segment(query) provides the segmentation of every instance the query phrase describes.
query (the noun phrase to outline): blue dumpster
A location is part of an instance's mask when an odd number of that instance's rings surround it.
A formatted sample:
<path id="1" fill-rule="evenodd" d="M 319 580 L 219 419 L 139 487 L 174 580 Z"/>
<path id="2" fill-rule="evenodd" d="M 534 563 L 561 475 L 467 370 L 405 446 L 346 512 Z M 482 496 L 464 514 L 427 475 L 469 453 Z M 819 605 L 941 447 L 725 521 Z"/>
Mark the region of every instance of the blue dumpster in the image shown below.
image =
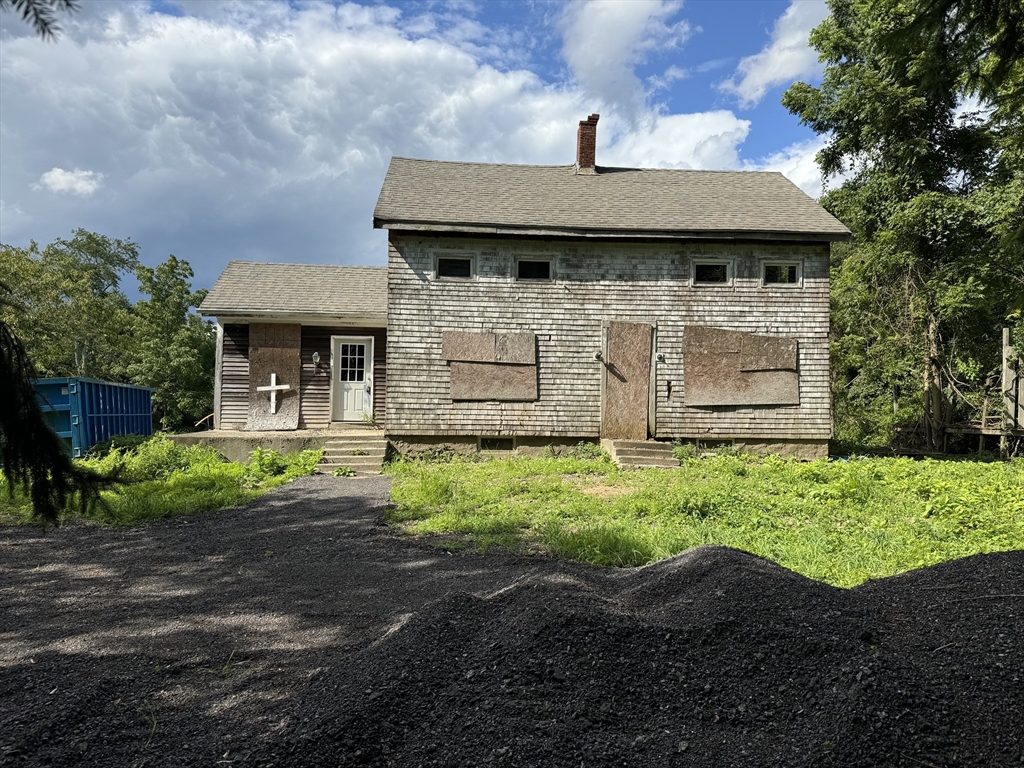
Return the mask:
<path id="1" fill-rule="evenodd" d="M 80 378 L 49 378 L 35 380 L 33 384 L 37 398 L 48 424 L 65 442 L 71 455 L 77 458 L 82 457 L 95 444 L 118 435 L 134 434 L 147 436 L 153 434 L 152 405 L 152 388 Z"/>

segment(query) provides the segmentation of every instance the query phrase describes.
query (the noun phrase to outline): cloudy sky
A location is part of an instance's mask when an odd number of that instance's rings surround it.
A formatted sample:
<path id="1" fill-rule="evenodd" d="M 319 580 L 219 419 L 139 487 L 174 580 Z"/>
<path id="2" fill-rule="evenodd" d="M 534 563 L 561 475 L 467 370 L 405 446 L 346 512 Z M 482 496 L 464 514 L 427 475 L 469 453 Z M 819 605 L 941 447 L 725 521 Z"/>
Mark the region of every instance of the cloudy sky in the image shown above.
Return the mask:
<path id="1" fill-rule="evenodd" d="M 209 287 L 231 258 L 294 262 L 384 264 L 385 234 L 372 228 L 372 210 L 390 157 L 570 165 L 574 160 L 578 120 L 598 111 L 598 165 L 781 171 L 814 197 L 822 187 L 813 159 L 821 141 L 780 106 L 780 95 L 795 79 L 818 83 L 822 67 L 806 44 L 809 32 L 828 13 L 820 0 L 598 0 L 594 2 L 485 1 L 339 3 L 291 0 L 86 0 L 78 13 L 62 18 L 63 33 L 57 43 L 43 43 L 13 12 L 0 15 L 0 242 L 21 246 L 68 236 L 78 227 L 137 242 L 147 264 L 156 264 L 172 253 L 194 266 L 197 287 Z"/>

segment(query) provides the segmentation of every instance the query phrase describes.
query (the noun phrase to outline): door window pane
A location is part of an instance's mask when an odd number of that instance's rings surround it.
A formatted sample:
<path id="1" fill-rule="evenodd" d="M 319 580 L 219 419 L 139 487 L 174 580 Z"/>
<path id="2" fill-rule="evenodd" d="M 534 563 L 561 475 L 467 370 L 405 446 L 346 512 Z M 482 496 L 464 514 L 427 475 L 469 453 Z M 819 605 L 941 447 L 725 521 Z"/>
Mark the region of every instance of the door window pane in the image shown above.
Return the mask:
<path id="1" fill-rule="evenodd" d="M 342 344 L 338 362 L 339 380 L 343 382 L 362 382 L 365 377 L 365 356 L 366 344 Z"/>

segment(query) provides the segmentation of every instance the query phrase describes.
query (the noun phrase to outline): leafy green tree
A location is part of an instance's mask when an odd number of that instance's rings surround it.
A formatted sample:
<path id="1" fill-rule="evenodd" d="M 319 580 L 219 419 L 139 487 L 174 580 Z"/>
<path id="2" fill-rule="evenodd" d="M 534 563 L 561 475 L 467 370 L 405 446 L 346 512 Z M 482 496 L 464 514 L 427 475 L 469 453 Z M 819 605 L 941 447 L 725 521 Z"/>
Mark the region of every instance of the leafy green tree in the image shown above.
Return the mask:
<path id="1" fill-rule="evenodd" d="M 138 302 L 135 308 L 137 320 L 135 331 L 136 355 L 128 370 L 132 382 L 154 388 L 154 409 L 163 427 L 170 430 L 188 430 L 212 411 L 213 385 L 216 348 L 216 336 L 212 325 L 193 313 L 191 309 L 198 306 L 206 295 L 206 290 L 192 291 L 190 282 L 194 274 L 188 262 L 172 256 L 154 269 L 139 265 L 136 273 L 140 283 L 140 292 L 150 298 Z"/>
<path id="2" fill-rule="evenodd" d="M 0 244 L 0 269 L 11 289 L 11 300 L 24 309 L 14 314 L 9 307 L 0 315 L 29 351 L 41 376 L 86 376 L 103 379 L 126 380 L 128 362 L 132 354 L 132 330 L 134 323 L 131 304 L 120 288 L 120 279 L 138 267 L 138 247 L 130 240 L 120 240 L 79 229 L 70 240 L 59 239 L 40 250 L 34 241 L 26 250 Z"/>
<path id="3" fill-rule="evenodd" d="M 881 439 L 896 425 L 917 421 L 923 426 L 925 444 L 933 451 L 941 447 L 946 423 L 977 402 L 999 361 L 999 324 L 1013 321 L 1024 296 L 1024 269 L 1013 244 L 1021 210 L 1019 116 L 983 110 L 966 114 L 963 105 L 979 88 L 971 52 L 934 44 L 934 29 L 920 22 L 921 8 L 932 0 L 902 3 L 873 0 L 830 0 L 831 16 L 812 32 L 811 42 L 827 65 L 820 88 L 797 82 L 784 95 L 782 104 L 829 141 L 817 158 L 825 177 L 847 176 L 843 184 L 823 197 L 823 204 L 855 232 L 854 244 L 835 248 L 833 263 L 833 368 L 839 436 Z M 1014 87 L 1015 68 L 1011 67 L 996 95 Z"/>

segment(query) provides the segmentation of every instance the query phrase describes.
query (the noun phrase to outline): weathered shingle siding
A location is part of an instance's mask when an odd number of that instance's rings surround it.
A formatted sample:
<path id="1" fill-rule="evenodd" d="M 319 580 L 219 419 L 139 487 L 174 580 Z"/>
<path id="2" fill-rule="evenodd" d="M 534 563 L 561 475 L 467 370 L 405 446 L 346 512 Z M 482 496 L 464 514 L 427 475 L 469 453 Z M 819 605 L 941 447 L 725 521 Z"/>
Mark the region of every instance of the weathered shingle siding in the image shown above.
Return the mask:
<path id="1" fill-rule="evenodd" d="M 831 432 L 828 365 L 828 245 L 776 245 L 522 241 L 437 237 L 391 232 L 389 248 L 389 302 L 387 430 L 394 435 L 514 435 L 598 437 L 600 432 L 602 366 L 593 356 L 602 346 L 603 320 L 648 321 L 657 325 L 656 352 L 666 359 L 656 364 L 656 436 L 767 439 L 827 439 Z M 686 323 L 783 336 L 799 340 L 800 406 L 686 408 L 681 343 Z M 448 368 L 440 353 L 442 330 L 535 332 L 538 340 L 539 398 L 536 402 L 451 402 Z M 703 257 L 735 259 L 735 277 L 731 287 L 690 287 L 691 259 Z M 804 268 L 801 288 L 766 289 L 760 286 L 760 262 L 766 259 L 800 259 Z M 435 257 L 440 253 L 475 257 L 477 278 L 470 281 L 431 281 Z M 555 281 L 548 283 L 515 282 L 512 277 L 516 257 L 554 258 Z"/>

